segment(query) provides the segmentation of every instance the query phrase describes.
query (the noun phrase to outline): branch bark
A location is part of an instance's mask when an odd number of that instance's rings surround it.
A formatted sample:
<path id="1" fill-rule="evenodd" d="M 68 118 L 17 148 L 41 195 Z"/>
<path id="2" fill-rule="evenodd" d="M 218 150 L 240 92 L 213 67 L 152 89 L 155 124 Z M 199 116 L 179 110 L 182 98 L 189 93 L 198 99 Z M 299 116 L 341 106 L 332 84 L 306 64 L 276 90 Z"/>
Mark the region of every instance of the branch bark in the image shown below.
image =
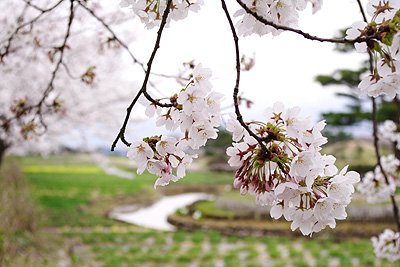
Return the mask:
<path id="1" fill-rule="evenodd" d="M 287 26 L 279 25 L 273 22 L 266 19 L 250 8 L 245 4 L 244 4 L 242 0 L 236 0 L 239 5 L 249 14 L 251 15 L 257 20 L 265 25 L 270 26 L 278 30 L 282 30 L 292 32 L 298 34 L 302 36 L 306 39 L 322 42 L 337 43 L 351 43 L 349 44 L 365 42 L 369 40 L 376 39 L 377 39 L 375 35 L 366 37 L 359 37 L 355 39 L 349 40 L 350 39 L 328 38 L 323 38 L 311 35 L 311 34 L 304 32 L 301 30 L 293 28 Z"/>
<path id="2" fill-rule="evenodd" d="M 384 169 L 381 161 L 381 157 L 379 143 L 378 129 L 377 106 L 375 98 L 371 97 L 372 101 L 372 111 L 373 133 L 373 141 L 375 150 L 375 154 L 377 159 L 377 165 L 385 179 L 385 183 L 388 185 L 390 184 L 387 173 Z M 400 220 L 399 209 L 395 197 L 394 192 L 390 197 L 392 205 L 394 218 L 398 230 L 400 233 Z M 369 60 L 369 65 L 370 73 L 373 73 L 374 69 L 374 61 L 373 54 L 368 50 Z M 357 0 L 364 22 L 368 23 L 365 13 L 364 9 L 360 1 L 361 0 Z M 396 148 L 395 153 L 396 155 Z M 397 96 L 396 99 L 397 101 Z"/>
<path id="3" fill-rule="evenodd" d="M 377 166 L 379 166 L 379 168 L 384 177 L 385 181 L 385 183 L 389 185 L 390 184 L 387 173 L 386 172 L 383 168 L 381 160 L 381 156 L 379 148 L 379 143 L 377 121 L 377 107 L 375 98 L 372 98 L 372 105 L 373 109 L 372 113 L 373 121 L 373 132 L 374 142 L 375 152 L 377 159 Z M 390 198 L 392 203 L 393 211 L 395 222 L 397 226 L 398 231 L 400 232 L 400 221 L 398 205 L 397 204 L 394 193 L 389 196 L 391 197 Z"/>
<path id="4" fill-rule="evenodd" d="M 262 154 L 268 159 L 271 153 L 266 147 L 261 138 L 254 133 L 248 126 L 244 121 L 239 108 L 239 103 L 238 96 L 241 70 L 240 63 L 239 40 L 233 22 L 226 6 L 225 0 L 221 0 L 222 7 L 228 20 L 233 37 L 235 46 L 236 71 L 237 74 L 235 88 L 234 87 L 233 98 L 234 104 L 236 117 L 241 125 L 251 136 L 257 140 L 262 150 Z"/>
<path id="5" fill-rule="evenodd" d="M 132 145 L 125 138 L 125 134 L 129 119 L 133 108 L 142 94 L 151 102 L 161 107 L 172 107 L 172 104 L 164 104 L 160 103 L 151 97 L 147 92 L 147 85 L 151 71 L 152 64 L 160 44 L 162 33 L 165 27 L 168 15 L 170 11 L 172 0 L 168 0 L 166 8 L 163 14 L 159 29 L 157 33 L 157 37 L 154 48 L 147 64 L 147 68 L 144 80 L 141 88 L 127 109 L 126 115 L 122 126 L 118 134 L 111 147 L 111 151 L 114 151 L 117 144 L 120 139 L 126 146 Z"/>

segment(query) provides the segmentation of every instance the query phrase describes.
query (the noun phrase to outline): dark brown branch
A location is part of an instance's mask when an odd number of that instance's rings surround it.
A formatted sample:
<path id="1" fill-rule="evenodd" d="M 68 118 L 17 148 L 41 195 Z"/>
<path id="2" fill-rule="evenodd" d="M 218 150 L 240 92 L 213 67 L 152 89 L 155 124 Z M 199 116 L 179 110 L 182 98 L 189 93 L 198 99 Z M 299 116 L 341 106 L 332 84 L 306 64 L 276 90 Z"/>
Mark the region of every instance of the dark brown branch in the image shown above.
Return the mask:
<path id="1" fill-rule="evenodd" d="M 360 11 L 362 15 L 364 22 L 368 23 L 368 22 L 364 9 L 360 0 L 357 0 L 357 2 L 359 6 Z"/>
<path id="2" fill-rule="evenodd" d="M 244 121 L 239 109 L 238 92 L 239 92 L 240 76 L 241 70 L 240 61 L 239 40 L 233 23 L 227 8 L 226 5 L 225 0 L 221 0 L 222 7 L 225 13 L 230 26 L 232 32 L 235 45 L 236 70 L 237 75 L 236 82 L 233 94 L 233 98 L 235 110 L 236 117 L 241 125 L 251 136 L 257 140 L 262 150 L 263 154 L 268 159 L 271 153 L 268 149 L 267 149 L 262 140 L 262 139 L 253 132 Z"/>
<path id="3" fill-rule="evenodd" d="M 386 185 L 390 185 L 389 179 L 387 174 L 383 167 L 381 160 L 380 149 L 379 144 L 378 129 L 377 106 L 375 98 L 371 97 L 372 101 L 372 112 L 373 132 L 373 136 L 375 152 L 377 160 L 377 164 L 384 178 Z M 400 232 L 400 219 L 398 206 L 393 193 L 390 197 L 392 203 L 393 211 L 395 222 L 397 226 L 398 231 Z M 368 50 L 369 61 L 369 65 L 370 73 L 373 73 L 374 69 L 374 60 L 372 52 Z M 365 13 L 364 9 L 360 1 L 361 0 L 357 0 L 364 22 L 368 23 Z M 398 110 L 399 112 L 399 106 L 397 106 Z M 397 101 L 397 96 L 396 99 Z"/>
<path id="4" fill-rule="evenodd" d="M 378 127 L 377 126 L 377 107 L 376 103 L 375 98 L 372 98 L 373 112 L 372 110 L 373 128 L 374 146 L 377 159 L 377 166 L 379 166 L 379 168 L 383 176 L 384 176 L 385 182 L 388 186 L 390 183 L 387 173 L 386 172 L 383 168 L 381 160 L 381 157 L 379 149 Z M 389 196 L 391 197 L 390 198 L 392 203 L 395 222 L 397 226 L 397 229 L 400 233 L 400 222 L 399 211 L 397 203 L 395 199 L 394 193 Z"/>
<path id="5" fill-rule="evenodd" d="M 157 37 L 154 48 L 147 64 L 147 68 L 144 80 L 141 88 L 127 109 L 126 115 L 122 126 L 118 134 L 111 147 L 111 151 L 114 151 L 119 139 L 126 145 L 130 147 L 131 143 L 127 142 L 124 135 L 125 135 L 126 128 L 133 108 L 137 102 L 141 94 L 142 94 L 151 102 L 159 106 L 164 107 L 170 107 L 173 105 L 167 104 L 162 104 L 152 98 L 147 92 L 147 85 L 149 78 L 153 61 L 157 52 L 158 48 L 160 47 L 160 43 L 163 30 L 165 26 L 172 2 L 172 0 L 168 0 L 166 8 L 163 14 L 159 29 L 157 33 Z"/>
<path id="6" fill-rule="evenodd" d="M 327 38 L 321 38 L 302 31 L 301 30 L 292 28 L 287 26 L 279 25 L 273 22 L 266 19 L 260 15 L 256 12 L 252 10 L 243 3 L 242 0 L 236 0 L 239 5 L 249 14 L 253 16 L 255 19 L 264 24 L 268 26 L 270 26 L 278 30 L 282 30 L 286 31 L 293 32 L 302 36 L 307 39 L 316 41 L 334 43 L 358 43 L 365 42 L 372 39 L 376 39 L 376 36 L 360 37 L 350 40 L 349 39 Z"/>

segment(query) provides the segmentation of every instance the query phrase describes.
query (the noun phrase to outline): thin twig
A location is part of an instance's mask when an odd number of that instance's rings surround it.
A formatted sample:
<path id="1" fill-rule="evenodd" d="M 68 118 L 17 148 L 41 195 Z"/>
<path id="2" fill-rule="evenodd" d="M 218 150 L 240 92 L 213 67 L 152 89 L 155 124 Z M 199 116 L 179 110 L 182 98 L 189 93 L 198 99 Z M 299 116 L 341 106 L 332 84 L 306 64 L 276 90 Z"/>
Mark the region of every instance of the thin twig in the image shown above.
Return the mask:
<path id="1" fill-rule="evenodd" d="M 30 0 L 23 0 L 26 4 L 26 5 L 31 7 L 43 13 L 47 12 L 46 10 L 36 5 L 32 4 Z M 59 3 L 63 1 L 65 0 L 61 0 Z"/>
<path id="2" fill-rule="evenodd" d="M 94 11 L 87 7 L 82 1 L 78 0 L 76 0 L 78 4 L 88 12 L 106 28 L 112 36 L 111 40 L 117 41 L 128 53 L 131 58 L 132 58 L 133 62 L 140 65 L 145 72 L 146 70 L 145 65 L 136 58 L 131 51 L 127 45 L 120 39 L 119 39 L 115 33 L 106 22 L 94 13 Z"/>
<path id="3" fill-rule="evenodd" d="M 360 11 L 362 15 L 364 22 L 368 23 L 368 22 L 364 9 L 360 0 L 357 0 L 357 2 L 359 6 Z"/>
<path id="4" fill-rule="evenodd" d="M 71 71 L 67 64 L 64 62 L 60 63 L 62 64 L 67 74 L 70 78 L 75 80 L 80 79 L 82 78 L 80 77 L 74 76 Z"/>
<path id="5" fill-rule="evenodd" d="M 266 145 L 262 142 L 261 138 L 256 135 L 248 126 L 244 121 L 239 109 L 238 96 L 239 89 L 240 79 L 241 68 L 240 63 L 239 40 L 233 23 L 227 8 L 226 5 L 225 0 L 221 0 L 222 7 L 225 13 L 230 26 L 232 32 L 235 45 L 236 68 L 237 77 L 236 78 L 236 82 L 233 94 L 233 98 L 235 110 L 236 117 L 239 122 L 244 129 L 253 137 L 258 141 L 262 150 L 263 154 L 268 159 L 271 153 L 265 146 Z"/>
<path id="6" fill-rule="evenodd" d="M 103 25 L 112 36 L 110 39 L 111 41 L 115 41 L 119 43 L 128 53 L 134 63 L 140 65 L 144 72 L 146 72 L 146 69 L 145 64 L 138 60 L 133 54 L 126 43 L 122 41 L 105 21 L 94 13 L 95 12 L 88 7 L 80 0 L 74 0 L 78 2 L 78 4 L 88 12 L 97 20 Z M 172 78 L 176 79 L 181 77 L 171 75 L 161 74 L 151 72 L 152 75 L 154 75 L 167 78 Z M 149 83 L 153 88 L 157 88 L 156 87 L 150 80 Z"/>
<path id="7" fill-rule="evenodd" d="M 118 134 L 111 147 L 111 151 L 114 151 L 119 139 L 126 145 L 130 147 L 131 143 L 127 142 L 124 135 L 125 135 L 126 128 L 133 108 L 137 102 L 141 94 L 142 94 L 152 103 L 162 107 L 171 107 L 171 104 L 162 104 L 152 98 L 147 92 L 147 85 L 149 78 L 153 61 L 155 57 L 157 51 L 160 46 L 160 43 L 163 30 L 165 26 L 172 2 L 172 0 L 168 0 L 166 8 L 163 14 L 159 29 L 157 33 L 157 37 L 153 51 L 151 55 L 147 64 L 147 68 L 144 80 L 141 88 L 127 109 L 126 115 L 122 126 Z"/>

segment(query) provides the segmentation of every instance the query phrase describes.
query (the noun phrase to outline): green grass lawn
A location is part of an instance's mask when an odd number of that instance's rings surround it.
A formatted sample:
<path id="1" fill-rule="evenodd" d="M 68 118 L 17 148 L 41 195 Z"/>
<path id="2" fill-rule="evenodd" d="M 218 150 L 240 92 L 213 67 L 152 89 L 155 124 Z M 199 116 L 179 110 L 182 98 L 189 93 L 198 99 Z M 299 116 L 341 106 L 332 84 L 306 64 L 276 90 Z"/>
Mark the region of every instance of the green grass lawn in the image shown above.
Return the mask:
<path id="1" fill-rule="evenodd" d="M 81 155 L 56 156 L 46 159 L 38 157 L 31 157 L 21 158 L 24 173 L 30 184 L 34 198 L 42 209 L 45 217 L 44 224 L 50 226 L 57 226 L 70 225 L 77 226 L 112 225 L 114 221 L 106 217 L 104 213 L 118 202 L 116 200 L 132 202 L 143 201 L 155 198 L 161 189 L 154 190 L 153 185 L 157 177 L 146 172 L 141 175 L 135 175 L 135 179 L 126 179 L 106 174 L 98 167 L 93 164 L 88 157 Z M 187 176 L 170 186 L 179 185 L 222 184 L 231 184 L 234 176 L 230 173 L 202 172 L 188 172 Z M 104 208 L 101 213 L 101 204 Z M 133 174 L 137 172 L 132 169 Z"/>
<path id="2" fill-rule="evenodd" d="M 107 175 L 86 157 L 81 155 L 73 156 L 69 155 L 46 159 L 31 157 L 18 159 L 22 164 L 25 177 L 28 181 L 32 197 L 40 210 L 38 214 L 41 227 L 39 239 L 19 239 L 27 242 L 22 253 L 17 254 L 14 264 L 7 262 L 9 266 L 57 266 L 60 260 L 72 266 L 189 266 L 273 266 L 400 266 L 384 261 L 377 260 L 374 256 L 372 245 L 368 239 L 354 239 L 343 242 L 335 242 L 329 239 L 304 237 L 300 238 L 276 237 L 269 236 L 257 237 L 224 236 L 214 231 L 197 230 L 193 232 L 180 231 L 176 232 L 163 232 L 146 229 L 114 221 L 106 217 L 106 212 L 115 205 L 132 201 L 142 201 L 146 199 L 156 198 L 159 191 L 152 188 L 157 177 L 146 173 L 131 180 Z M 177 187 L 181 185 L 191 185 L 195 188 L 199 185 L 209 184 L 216 185 L 232 185 L 233 174 L 214 172 L 187 172 L 187 176 L 176 183 L 172 183 L 169 187 Z M 25 253 L 34 247 L 41 250 L 30 258 Z M 119 159 L 115 158 L 124 169 L 130 167 Z M 209 203 L 205 202 L 203 209 L 210 210 Z M 43 249 L 39 242 L 47 243 Z"/>

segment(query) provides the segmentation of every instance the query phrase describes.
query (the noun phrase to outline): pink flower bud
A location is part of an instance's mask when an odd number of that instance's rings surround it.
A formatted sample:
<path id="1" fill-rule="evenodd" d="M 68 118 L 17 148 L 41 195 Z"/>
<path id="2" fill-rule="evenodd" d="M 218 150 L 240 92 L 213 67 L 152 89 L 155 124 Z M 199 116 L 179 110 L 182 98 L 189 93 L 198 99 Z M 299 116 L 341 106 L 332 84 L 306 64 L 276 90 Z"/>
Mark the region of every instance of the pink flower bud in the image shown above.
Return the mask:
<path id="1" fill-rule="evenodd" d="M 233 183 L 234 188 L 239 188 L 240 187 L 242 183 L 239 178 L 236 178 Z"/>
<path id="2" fill-rule="evenodd" d="M 248 191 L 248 187 L 244 185 L 242 185 L 240 189 L 241 196 L 242 195 L 246 195 Z"/>

